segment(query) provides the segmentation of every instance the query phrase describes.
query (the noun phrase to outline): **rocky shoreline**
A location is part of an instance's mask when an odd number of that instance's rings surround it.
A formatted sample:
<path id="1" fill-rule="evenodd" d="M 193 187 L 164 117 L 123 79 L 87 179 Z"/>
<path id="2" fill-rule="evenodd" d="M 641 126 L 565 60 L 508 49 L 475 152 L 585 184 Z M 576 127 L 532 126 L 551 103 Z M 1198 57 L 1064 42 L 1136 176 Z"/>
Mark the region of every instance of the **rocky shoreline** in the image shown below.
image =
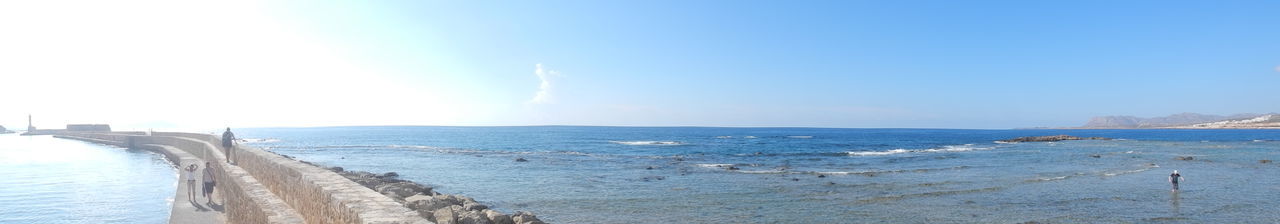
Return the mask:
<path id="1" fill-rule="evenodd" d="M 514 214 L 509 215 L 493 210 L 469 197 L 457 195 L 442 194 L 434 191 L 431 187 L 410 181 L 399 179 L 398 173 L 392 172 L 378 174 L 362 171 L 348 171 L 340 167 L 328 167 L 299 160 L 304 163 L 323 168 L 334 172 L 361 185 L 393 199 L 409 209 L 417 212 L 421 217 L 438 224 L 546 224 L 530 212 L 518 211 Z"/>
<path id="2" fill-rule="evenodd" d="M 996 141 L 999 143 L 1006 143 L 1029 142 L 1053 142 L 1069 140 L 1112 140 L 1111 138 L 1099 137 L 1081 137 L 1065 135 L 1056 135 L 1052 136 L 1041 136 L 1021 137 L 1012 139 L 1002 140 Z"/>

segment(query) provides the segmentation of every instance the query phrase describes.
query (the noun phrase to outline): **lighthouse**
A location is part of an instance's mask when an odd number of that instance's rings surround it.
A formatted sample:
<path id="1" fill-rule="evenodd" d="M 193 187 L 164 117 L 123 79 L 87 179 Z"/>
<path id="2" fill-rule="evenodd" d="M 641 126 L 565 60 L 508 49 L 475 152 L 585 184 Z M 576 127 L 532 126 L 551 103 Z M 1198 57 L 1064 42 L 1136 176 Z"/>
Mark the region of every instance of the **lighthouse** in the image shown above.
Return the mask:
<path id="1" fill-rule="evenodd" d="M 28 122 L 29 124 L 27 130 L 28 133 L 33 133 L 36 129 L 33 125 L 32 121 L 32 117 L 29 113 L 28 118 Z"/>

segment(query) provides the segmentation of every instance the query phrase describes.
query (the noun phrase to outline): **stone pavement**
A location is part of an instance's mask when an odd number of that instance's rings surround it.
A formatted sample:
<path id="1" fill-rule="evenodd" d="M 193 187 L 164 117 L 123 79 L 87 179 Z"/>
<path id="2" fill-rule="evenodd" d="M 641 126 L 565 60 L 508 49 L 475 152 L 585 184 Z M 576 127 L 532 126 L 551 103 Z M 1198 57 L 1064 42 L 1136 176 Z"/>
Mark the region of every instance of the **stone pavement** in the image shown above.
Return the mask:
<path id="1" fill-rule="evenodd" d="M 183 151 L 168 147 L 163 147 L 171 153 L 177 155 L 180 161 L 179 168 L 179 176 L 177 188 L 174 198 L 170 216 L 169 223 L 176 224 L 188 224 L 225 223 L 223 201 L 216 190 L 213 197 L 213 204 L 206 204 L 207 199 L 201 195 L 203 185 L 202 181 L 203 169 L 205 168 L 203 160 L 198 159 L 194 156 Z M 186 180 L 185 167 L 191 164 L 197 164 L 198 168 L 194 174 L 196 180 L 194 183 L 196 197 L 196 201 L 189 200 L 188 194 L 190 191 Z M 224 184 L 223 180 L 219 180 L 218 185 Z"/>

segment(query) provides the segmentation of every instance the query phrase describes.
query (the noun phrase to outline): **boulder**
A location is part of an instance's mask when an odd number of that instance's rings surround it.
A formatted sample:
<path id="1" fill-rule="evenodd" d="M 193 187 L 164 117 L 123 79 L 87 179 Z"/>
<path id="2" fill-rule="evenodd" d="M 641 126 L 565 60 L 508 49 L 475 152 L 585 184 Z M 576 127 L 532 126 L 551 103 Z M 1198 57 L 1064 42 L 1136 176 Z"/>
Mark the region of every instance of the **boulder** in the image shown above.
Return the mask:
<path id="1" fill-rule="evenodd" d="M 361 185 L 371 189 L 375 189 L 378 187 L 377 186 L 386 184 L 386 182 L 378 179 L 364 178 L 352 178 L 353 181 Z"/>
<path id="2" fill-rule="evenodd" d="M 478 211 L 466 211 L 458 215 L 458 219 L 459 223 L 464 224 L 492 224 L 491 220 L 488 219 L 482 212 Z"/>
<path id="3" fill-rule="evenodd" d="M 438 224 L 458 224 L 458 218 L 451 208 L 446 207 L 444 208 L 439 208 L 433 212 L 433 221 Z"/>
<path id="4" fill-rule="evenodd" d="M 398 173 L 394 172 L 388 172 L 378 176 L 381 178 L 395 178 L 399 177 Z"/>
<path id="5" fill-rule="evenodd" d="M 467 201 L 469 202 L 464 202 L 462 206 L 463 206 L 464 210 L 473 211 L 477 211 L 484 210 L 488 208 L 487 206 L 479 203 L 473 202 L 471 202 Z"/>
<path id="6" fill-rule="evenodd" d="M 453 205 L 460 205 L 463 203 L 455 197 L 450 197 L 454 195 L 440 194 L 442 195 L 434 195 L 433 198 L 450 204 Z"/>
<path id="7" fill-rule="evenodd" d="M 351 175 L 358 178 L 376 178 L 377 175 L 369 172 L 363 171 L 356 171 L 358 172 L 353 172 L 349 175 Z"/>
<path id="8" fill-rule="evenodd" d="M 1194 160 L 1194 157 L 1190 156 L 1177 156 L 1173 159 L 1178 160 L 1183 160 L 1185 161 Z"/>
<path id="9" fill-rule="evenodd" d="M 433 212 L 441 208 L 446 208 L 453 205 L 448 202 L 429 197 L 425 199 L 415 198 L 412 200 L 406 200 L 405 206 L 411 209 L 422 212 L 423 211 L 429 212 Z"/>
<path id="10" fill-rule="evenodd" d="M 410 182 L 399 182 L 397 183 L 388 183 L 377 186 L 377 192 L 399 199 L 403 199 L 407 197 L 419 194 L 428 194 L 432 189 Z"/>
<path id="11" fill-rule="evenodd" d="M 514 222 L 510 216 L 502 213 L 492 210 L 487 209 L 482 211 L 488 219 L 494 224 L 514 224 Z"/>
<path id="12" fill-rule="evenodd" d="M 523 211 L 517 211 L 512 217 L 513 222 L 517 224 L 546 224 L 535 217 L 536 216 L 531 213 Z"/>

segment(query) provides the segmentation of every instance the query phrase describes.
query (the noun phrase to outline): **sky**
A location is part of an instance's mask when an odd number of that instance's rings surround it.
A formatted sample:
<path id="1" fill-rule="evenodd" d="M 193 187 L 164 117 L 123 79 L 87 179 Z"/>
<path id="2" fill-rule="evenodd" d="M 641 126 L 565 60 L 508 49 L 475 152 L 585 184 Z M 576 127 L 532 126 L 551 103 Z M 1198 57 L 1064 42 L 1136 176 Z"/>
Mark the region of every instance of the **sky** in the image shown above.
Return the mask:
<path id="1" fill-rule="evenodd" d="M 0 118 L 0 124 L 11 129 L 25 129 L 27 114 L 33 114 L 37 128 L 57 128 L 68 123 L 105 123 L 127 130 L 216 129 L 222 127 L 287 127 L 369 125 L 438 125 L 461 126 L 552 125 L 905 128 L 998 128 L 1079 126 L 1095 115 L 1161 116 L 1185 112 L 1220 114 L 1280 112 L 1280 14 L 1274 1 L 558 1 L 229 1 L 206 2 L 162 1 L 0 1 Z"/>

